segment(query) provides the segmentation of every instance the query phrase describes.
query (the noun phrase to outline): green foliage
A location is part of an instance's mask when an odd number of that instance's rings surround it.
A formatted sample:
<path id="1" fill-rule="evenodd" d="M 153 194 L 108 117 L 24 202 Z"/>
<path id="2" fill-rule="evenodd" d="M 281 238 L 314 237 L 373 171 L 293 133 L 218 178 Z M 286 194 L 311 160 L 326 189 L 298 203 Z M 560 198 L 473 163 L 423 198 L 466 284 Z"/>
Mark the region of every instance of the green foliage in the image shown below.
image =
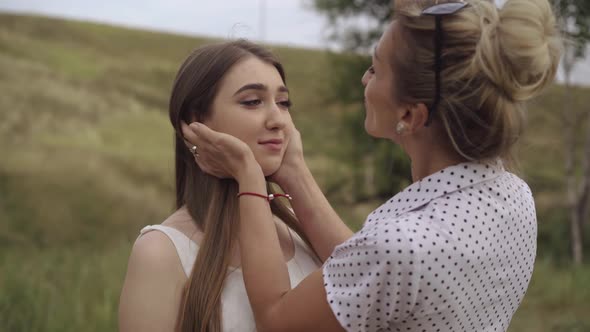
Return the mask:
<path id="1" fill-rule="evenodd" d="M 590 325 L 590 318 L 587 314 L 590 310 L 588 299 L 590 298 L 590 287 L 587 282 L 590 278 L 590 267 L 577 268 L 557 266 L 549 261 L 543 260 L 535 263 L 535 270 L 527 294 L 512 321 L 508 332 L 537 332 L 548 331 L 555 332 L 576 332 L 589 331 Z"/>
<path id="2" fill-rule="evenodd" d="M 92 332 L 117 331 L 117 308 L 130 245 L 128 241 L 115 243 L 102 251 L 84 247 L 77 250 L 3 250 L 0 254 L 0 331 L 54 332 L 85 331 Z"/>
<path id="3" fill-rule="evenodd" d="M 115 331 L 117 326 L 117 308 L 127 257 L 130 247 L 129 242 L 114 243 L 109 247 L 99 251 L 85 247 L 67 251 L 59 250 L 30 251 L 14 250 L 0 252 L 0 300 L 0 331 L 52 332 L 98 331 Z M 512 321 L 509 332 L 586 332 L 590 326 L 590 318 L 587 314 L 590 310 L 590 287 L 587 281 L 590 280 L 590 270 L 588 266 L 576 269 L 556 266 L 548 261 L 538 261 L 527 295 Z"/>
<path id="4" fill-rule="evenodd" d="M 586 47 L 590 39 L 590 3 L 586 0 L 550 0 L 556 13 L 561 21 L 562 28 L 564 35 L 574 44 L 568 44 L 575 49 L 573 54 L 575 58 L 580 59 L 584 57 L 586 52 Z"/>
<path id="5" fill-rule="evenodd" d="M 364 54 L 379 40 L 386 23 L 391 19 L 391 0 L 365 0 L 361 1 L 341 0 L 315 0 L 313 4 L 315 9 L 329 18 L 333 31 L 332 38 L 350 53 L 333 55 L 330 57 L 332 74 L 331 92 L 328 96 L 329 101 L 345 105 L 360 105 L 352 107 L 353 111 L 346 113 L 342 120 L 342 126 L 351 140 L 348 149 L 342 151 L 344 160 L 353 165 L 353 171 L 351 175 L 353 192 L 350 199 L 357 202 L 392 196 L 406 185 L 410 172 L 409 161 L 403 157 L 399 147 L 393 147 L 386 142 L 381 142 L 368 136 L 360 124 L 364 123 L 365 111 L 358 111 L 364 103 L 364 93 L 359 81 L 371 63 L 370 57 Z M 362 28 L 350 23 L 359 18 L 365 23 Z"/>
<path id="6" fill-rule="evenodd" d="M 374 177 L 373 184 L 376 196 L 382 200 L 387 200 L 394 194 L 398 192 L 400 188 L 404 188 L 408 186 L 413 182 L 411 178 L 411 166 L 401 149 L 394 149 L 389 142 L 382 140 L 377 143 L 374 164 Z"/>
<path id="7" fill-rule="evenodd" d="M 332 27 L 332 31 L 331 35 L 334 40 L 338 41 L 345 50 L 365 51 L 375 43 L 381 35 L 385 24 L 392 19 L 391 0 L 313 0 L 312 3 L 315 9 L 328 17 Z M 362 23 L 354 21 L 359 18 Z M 362 24 L 362 28 L 358 27 Z"/>
<path id="8" fill-rule="evenodd" d="M 330 82 L 330 89 L 325 99 L 331 103 L 338 103 L 344 105 L 357 104 L 362 105 L 364 98 L 364 90 L 362 86 L 361 79 L 367 69 L 371 64 L 371 59 L 369 56 L 350 53 L 343 54 L 337 53 L 330 53 L 329 59 L 330 63 L 330 70 L 332 74 Z"/>
<path id="9" fill-rule="evenodd" d="M 368 15 L 385 22 L 388 19 L 392 1 L 390 0 L 361 0 L 357 1 L 345 0 L 315 0 L 313 3 L 315 9 L 327 15 L 332 19 L 335 19 L 339 17 L 348 17 L 362 15 Z"/>
<path id="10" fill-rule="evenodd" d="M 348 198 L 354 203 L 389 198 L 406 186 L 411 182 L 409 162 L 401 150 L 386 140 L 373 138 L 366 134 L 364 125 L 365 115 L 364 110 L 355 109 L 344 114 L 342 120 L 342 130 L 348 134 L 344 137 L 351 142 L 343 141 L 347 148 L 342 150 L 343 154 L 339 155 L 338 159 L 352 166 L 353 171 L 348 181 L 352 181 L 352 196 Z"/>

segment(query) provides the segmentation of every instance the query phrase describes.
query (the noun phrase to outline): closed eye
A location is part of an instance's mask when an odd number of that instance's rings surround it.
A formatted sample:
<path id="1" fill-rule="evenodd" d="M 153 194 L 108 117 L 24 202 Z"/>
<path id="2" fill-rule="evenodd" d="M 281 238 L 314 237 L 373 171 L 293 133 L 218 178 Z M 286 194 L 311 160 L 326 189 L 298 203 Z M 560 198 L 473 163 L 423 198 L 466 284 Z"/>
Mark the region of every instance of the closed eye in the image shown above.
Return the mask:
<path id="1" fill-rule="evenodd" d="M 239 103 L 245 106 L 251 107 L 260 105 L 262 101 L 259 99 L 254 99 L 250 100 L 242 101 Z"/>
<path id="2" fill-rule="evenodd" d="M 276 103 L 283 107 L 288 109 L 292 107 L 292 103 L 291 100 L 286 100 L 284 101 L 283 101 Z"/>

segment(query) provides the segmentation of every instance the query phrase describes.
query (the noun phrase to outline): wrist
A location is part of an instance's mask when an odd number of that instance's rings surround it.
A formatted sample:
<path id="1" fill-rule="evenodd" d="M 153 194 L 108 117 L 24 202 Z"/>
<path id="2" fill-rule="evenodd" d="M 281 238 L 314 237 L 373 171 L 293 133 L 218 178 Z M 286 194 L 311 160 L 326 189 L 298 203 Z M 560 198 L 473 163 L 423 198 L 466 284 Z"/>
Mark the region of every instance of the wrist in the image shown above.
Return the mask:
<path id="1" fill-rule="evenodd" d="M 286 166 L 294 170 L 295 171 L 302 169 L 307 168 L 307 166 L 305 162 L 304 157 L 303 155 L 298 155 L 298 156 L 294 158 L 290 158 L 290 159 L 287 163 L 286 161 Z"/>
<path id="2" fill-rule="evenodd" d="M 242 184 L 246 182 L 251 182 L 254 180 L 261 180 L 265 182 L 264 174 L 261 167 L 256 160 L 255 160 L 253 156 L 249 158 L 246 158 L 238 170 L 237 170 L 235 179 L 238 183 Z"/>
<path id="3" fill-rule="evenodd" d="M 287 172 L 283 172 L 281 178 L 276 179 L 276 183 L 284 190 L 287 192 L 291 192 L 296 191 L 298 186 L 307 186 L 310 178 L 313 178 L 311 172 L 305 163 L 303 163 L 296 165 L 294 164 L 285 170 Z"/>

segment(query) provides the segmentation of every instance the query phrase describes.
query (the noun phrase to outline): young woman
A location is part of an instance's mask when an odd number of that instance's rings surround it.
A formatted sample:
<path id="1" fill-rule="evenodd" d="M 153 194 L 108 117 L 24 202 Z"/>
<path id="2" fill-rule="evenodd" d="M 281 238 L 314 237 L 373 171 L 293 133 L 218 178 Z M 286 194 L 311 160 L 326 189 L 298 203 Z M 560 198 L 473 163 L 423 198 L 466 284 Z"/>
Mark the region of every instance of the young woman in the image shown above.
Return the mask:
<path id="1" fill-rule="evenodd" d="M 238 183 L 232 179 L 220 179 L 203 173 L 194 162 L 196 152 L 186 148 L 180 131 L 182 122 L 199 121 L 218 131 L 232 135 L 245 142 L 264 178 L 273 175 L 279 168 L 290 140 L 288 128 L 292 127 L 289 95 L 282 66 L 270 52 L 244 40 L 200 47 L 188 57 L 178 72 L 171 95 L 169 111 L 172 124 L 176 132 L 175 164 L 176 168 L 176 211 L 160 225 L 148 226 L 143 229 L 131 252 L 127 274 L 121 296 L 119 313 L 121 331 L 255 331 L 255 324 L 244 286 L 238 239 L 239 228 Z M 256 247 L 253 251 L 263 255 L 266 250 L 275 250 L 288 269 L 287 277 L 290 285 L 295 286 L 308 274 L 319 267 L 316 255 L 297 234 L 302 234 L 297 221 L 283 197 L 270 202 L 273 236 L 279 246 L 270 248 Z"/>
<path id="2" fill-rule="evenodd" d="M 264 174 L 247 144 L 233 137 L 213 131 L 206 124 L 194 123 L 182 129 L 185 136 L 198 150 L 197 164 L 206 172 L 236 179 L 240 189 L 240 249 L 246 287 L 259 330 L 268 331 L 505 331 L 523 298 L 532 274 L 536 248 L 536 220 L 534 199 L 525 182 L 504 168 L 512 158 L 511 151 L 522 132 L 524 103 L 553 81 L 559 61 L 561 44 L 551 7 L 547 0 L 508 0 L 500 10 L 489 0 L 407 0 L 396 2 L 395 18 L 381 37 L 373 56 L 373 63 L 364 76 L 366 113 L 365 128 L 370 135 L 387 139 L 401 146 L 412 161 L 413 184 L 386 202 L 368 216 L 360 233 L 352 234 L 335 214 L 315 184 L 305 164 L 299 140 L 293 139 L 275 180 L 293 197 L 292 205 L 304 230 L 324 264 L 295 287 L 289 283 L 288 271 L 279 252 L 280 244 L 276 237 L 268 201 L 249 193 L 266 194 Z"/>

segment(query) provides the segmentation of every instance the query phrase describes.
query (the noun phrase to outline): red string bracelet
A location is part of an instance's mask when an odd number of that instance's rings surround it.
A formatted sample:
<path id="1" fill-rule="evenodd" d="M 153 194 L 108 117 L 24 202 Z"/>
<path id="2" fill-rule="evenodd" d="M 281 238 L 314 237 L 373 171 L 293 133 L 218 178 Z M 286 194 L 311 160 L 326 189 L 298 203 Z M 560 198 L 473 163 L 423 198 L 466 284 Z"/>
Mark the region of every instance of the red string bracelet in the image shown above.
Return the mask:
<path id="1" fill-rule="evenodd" d="M 269 202 L 278 197 L 284 197 L 290 200 L 292 200 L 292 197 L 288 194 L 272 194 L 266 195 L 250 192 L 240 192 L 242 193 L 238 193 L 237 197 L 240 197 L 245 195 L 252 196 L 260 197 L 265 199 Z"/>

